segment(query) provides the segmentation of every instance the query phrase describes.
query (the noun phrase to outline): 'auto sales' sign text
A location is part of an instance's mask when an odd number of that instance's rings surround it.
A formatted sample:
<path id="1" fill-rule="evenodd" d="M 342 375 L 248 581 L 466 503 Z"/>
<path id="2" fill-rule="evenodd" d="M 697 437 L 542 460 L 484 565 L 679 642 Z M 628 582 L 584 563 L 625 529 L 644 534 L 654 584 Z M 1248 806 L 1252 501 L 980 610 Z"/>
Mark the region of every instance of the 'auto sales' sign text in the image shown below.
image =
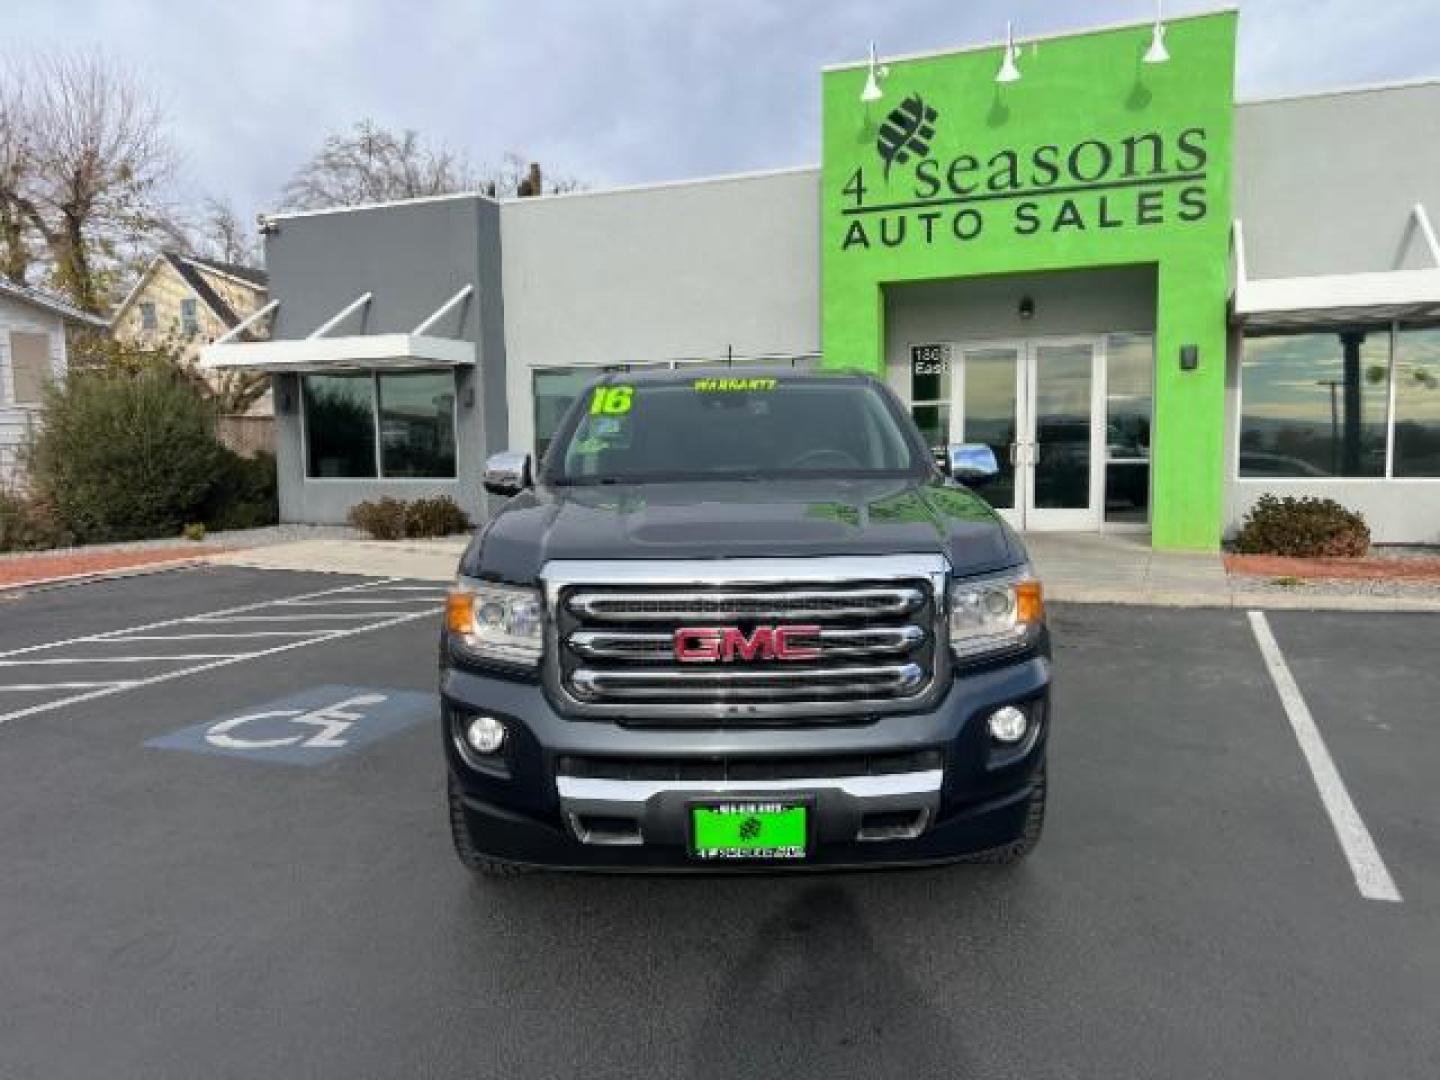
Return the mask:
<path id="1" fill-rule="evenodd" d="M 1195 222 L 1208 214 L 1206 179 L 1210 156 L 1206 129 L 1195 125 L 1169 135 L 1153 131 L 1139 132 L 1112 139 L 1089 138 L 1069 144 L 1047 143 L 981 154 L 964 152 L 945 159 L 929 153 L 938 116 L 918 95 L 911 95 L 880 126 L 876 147 L 879 165 L 856 167 L 843 187 L 841 251 L 890 249 L 970 242 L 1001 229 L 1019 238 Z"/>

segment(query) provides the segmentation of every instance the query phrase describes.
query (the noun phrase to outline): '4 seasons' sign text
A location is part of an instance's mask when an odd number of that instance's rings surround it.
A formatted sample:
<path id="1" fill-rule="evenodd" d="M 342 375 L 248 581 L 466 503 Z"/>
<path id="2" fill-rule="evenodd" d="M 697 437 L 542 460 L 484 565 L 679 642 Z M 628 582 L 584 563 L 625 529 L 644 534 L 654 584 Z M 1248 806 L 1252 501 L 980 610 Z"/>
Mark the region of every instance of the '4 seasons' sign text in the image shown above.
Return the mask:
<path id="1" fill-rule="evenodd" d="M 1207 131 L 1202 127 L 1189 127 L 1170 135 L 1147 131 L 1112 140 L 1088 139 L 1069 145 L 1043 144 L 1021 150 L 1003 149 L 988 155 L 961 153 L 947 160 L 928 155 L 911 157 L 914 169 L 898 170 L 888 158 L 883 168 L 858 166 L 843 185 L 841 251 L 850 251 L 974 241 L 997 229 L 1023 238 L 1194 222 L 1207 216 Z"/>

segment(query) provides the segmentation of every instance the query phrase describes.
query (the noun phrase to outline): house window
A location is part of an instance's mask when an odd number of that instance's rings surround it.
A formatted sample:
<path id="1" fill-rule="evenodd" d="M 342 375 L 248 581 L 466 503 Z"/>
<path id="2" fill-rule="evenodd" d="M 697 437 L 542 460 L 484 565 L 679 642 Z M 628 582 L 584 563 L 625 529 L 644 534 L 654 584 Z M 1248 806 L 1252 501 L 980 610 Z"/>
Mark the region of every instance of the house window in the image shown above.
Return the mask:
<path id="1" fill-rule="evenodd" d="M 448 370 L 385 373 L 353 373 L 302 376 L 307 476 L 316 479 L 454 479 L 456 475 L 455 376 Z"/>
<path id="2" fill-rule="evenodd" d="M 157 329 L 158 323 L 155 304 L 151 302 L 142 302 L 139 306 L 141 321 L 141 329 L 145 331 L 153 331 Z"/>
<path id="3" fill-rule="evenodd" d="M 1397 477 L 1440 477 L 1440 328 L 1400 328 L 1395 336 L 1394 397 L 1393 475 Z"/>
<path id="4" fill-rule="evenodd" d="M 1391 338 L 1389 326 L 1263 336 L 1247 335 L 1243 343 L 1238 474 L 1241 478 L 1380 477 L 1387 475 L 1386 450 Z"/>
<path id="5" fill-rule="evenodd" d="M 182 299 L 180 307 L 181 313 L 181 324 L 182 332 L 189 337 L 199 332 L 198 309 L 197 299 L 192 298 Z"/>
<path id="6" fill-rule="evenodd" d="M 40 405 L 43 399 L 44 388 L 51 376 L 50 336 L 42 333 L 12 331 L 9 336 L 12 377 L 13 401 L 19 405 Z"/>

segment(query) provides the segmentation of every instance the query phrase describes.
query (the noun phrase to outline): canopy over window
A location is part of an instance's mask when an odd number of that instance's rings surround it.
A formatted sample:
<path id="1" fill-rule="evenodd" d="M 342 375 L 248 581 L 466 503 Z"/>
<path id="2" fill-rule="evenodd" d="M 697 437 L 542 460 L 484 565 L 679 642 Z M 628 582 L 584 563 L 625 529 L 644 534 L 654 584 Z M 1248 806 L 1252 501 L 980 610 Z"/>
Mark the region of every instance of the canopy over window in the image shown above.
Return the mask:
<path id="1" fill-rule="evenodd" d="M 233 341 L 251 324 L 274 310 L 280 301 L 272 301 L 217 341 L 201 350 L 200 367 L 210 370 L 240 370 L 282 372 L 329 372 L 333 371 L 474 366 L 477 355 L 473 341 L 429 335 L 428 331 L 447 313 L 465 301 L 474 290 L 467 284 L 408 333 L 381 333 L 330 337 L 326 335 L 353 313 L 369 304 L 373 294 L 365 293 L 340 310 L 305 338 L 254 342 Z"/>
<path id="2" fill-rule="evenodd" d="M 1440 319 L 1440 245 L 1422 204 L 1413 206 L 1409 226 L 1423 243 L 1434 266 L 1428 268 L 1261 279 L 1247 277 L 1242 223 L 1236 221 L 1233 234 L 1235 278 L 1232 306 L 1235 322 L 1249 328 L 1322 327 L 1349 324 Z"/>

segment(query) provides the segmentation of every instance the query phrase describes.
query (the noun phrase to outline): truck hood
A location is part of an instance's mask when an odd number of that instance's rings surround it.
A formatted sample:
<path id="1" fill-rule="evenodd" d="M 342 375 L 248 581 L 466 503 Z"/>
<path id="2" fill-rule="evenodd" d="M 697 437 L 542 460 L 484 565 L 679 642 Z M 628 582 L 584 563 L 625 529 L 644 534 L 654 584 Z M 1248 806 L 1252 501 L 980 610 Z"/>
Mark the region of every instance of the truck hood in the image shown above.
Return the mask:
<path id="1" fill-rule="evenodd" d="M 941 553 L 960 574 L 982 573 L 1014 566 L 1026 557 L 1016 537 L 981 498 L 961 486 L 938 478 L 931 480 L 685 482 L 545 488 L 527 491 L 510 500 L 473 540 L 462 561 L 463 574 L 512 583 L 536 583 L 543 565 L 550 560 L 600 559 L 655 560 L 687 558 L 780 557 L 914 553 Z"/>

